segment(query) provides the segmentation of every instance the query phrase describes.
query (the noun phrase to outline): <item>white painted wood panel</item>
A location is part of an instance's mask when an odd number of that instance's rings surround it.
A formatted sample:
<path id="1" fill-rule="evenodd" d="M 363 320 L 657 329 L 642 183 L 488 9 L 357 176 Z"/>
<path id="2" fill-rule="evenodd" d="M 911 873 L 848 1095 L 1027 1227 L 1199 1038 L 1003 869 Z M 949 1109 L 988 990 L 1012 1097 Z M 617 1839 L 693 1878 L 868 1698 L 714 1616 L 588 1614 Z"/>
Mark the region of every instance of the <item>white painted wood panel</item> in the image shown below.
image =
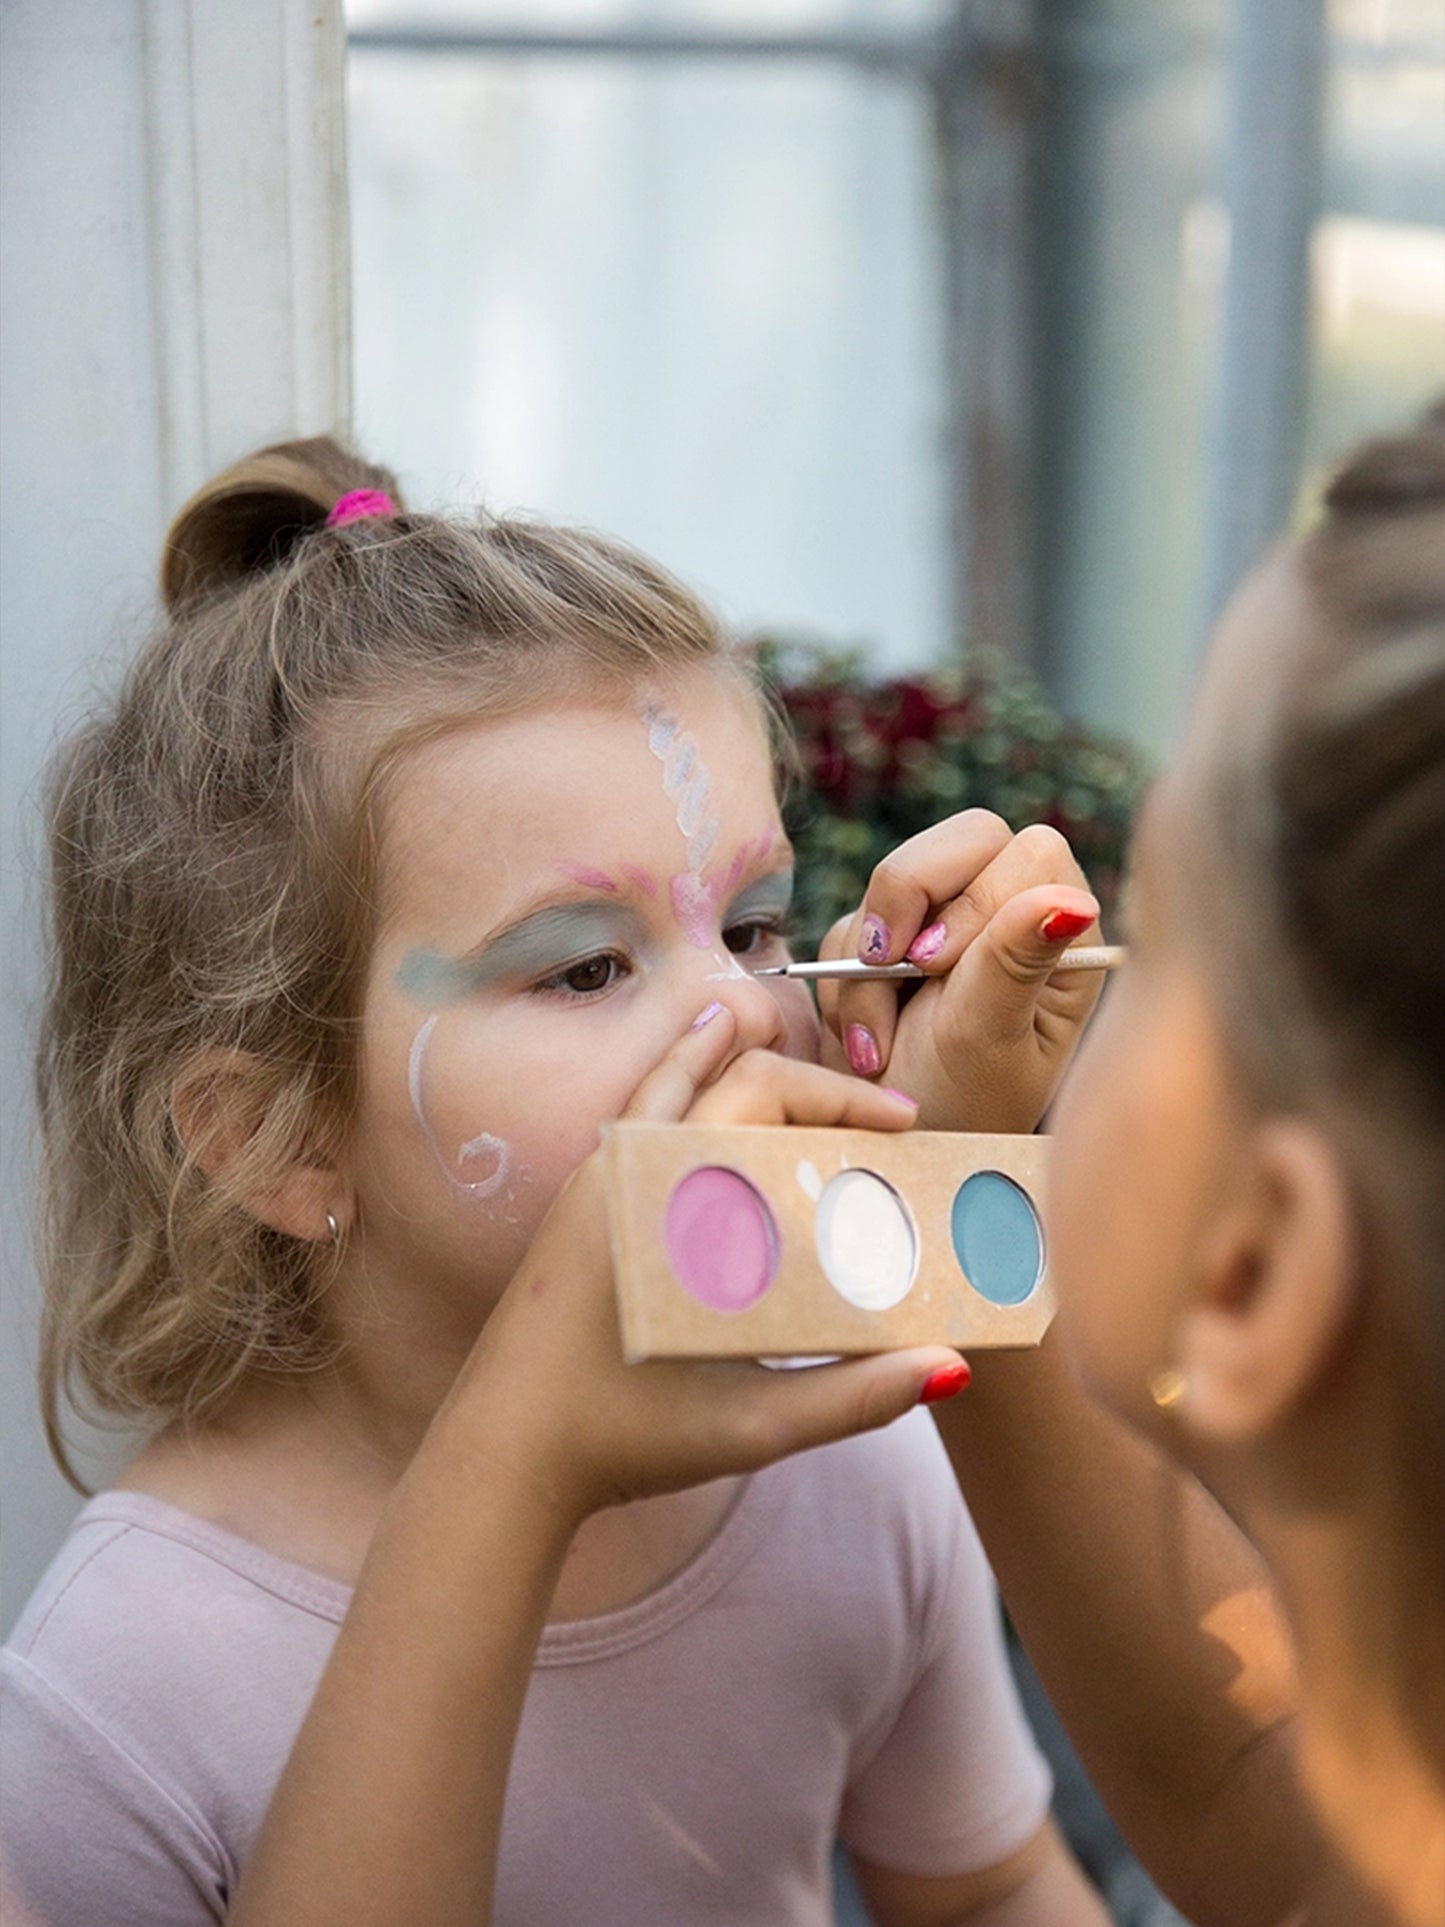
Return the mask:
<path id="1" fill-rule="evenodd" d="M 37 783 L 47 750 L 150 625 L 158 550 L 168 517 L 208 472 L 266 438 L 344 426 L 350 414 L 342 21 L 335 0 L 5 0 L 0 10 L 0 321 L 4 350 L 0 400 L 0 1066 L 0 1628 L 9 1626 L 77 1503 L 44 1451 L 32 1383 L 39 1307 L 29 1237 L 33 1136 L 29 1073 L 39 984 Z"/>

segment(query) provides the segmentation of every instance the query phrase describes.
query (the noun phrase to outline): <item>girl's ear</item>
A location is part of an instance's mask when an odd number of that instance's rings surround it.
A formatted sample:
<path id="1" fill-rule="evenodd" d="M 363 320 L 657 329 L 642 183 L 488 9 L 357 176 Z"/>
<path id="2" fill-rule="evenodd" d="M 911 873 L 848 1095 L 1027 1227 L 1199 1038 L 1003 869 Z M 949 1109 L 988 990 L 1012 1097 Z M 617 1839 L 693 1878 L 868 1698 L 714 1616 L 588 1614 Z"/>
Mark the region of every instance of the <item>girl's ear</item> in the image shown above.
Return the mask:
<path id="1" fill-rule="evenodd" d="M 1275 1429 L 1305 1402 L 1333 1367 L 1359 1301 L 1358 1240 L 1348 1183 L 1333 1147 L 1312 1125 L 1295 1120 L 1274 1120 L 1252 1134 L 1242 1191 L 1208 1235 L 1188 1302 L 1177 1326 L 1177 1368 L 1188 1391 L 1177 1410 L 1178 1422 L 1202 1440 L 1223 1445 L 1250 1443 Z"/>
<path id="2" fill-rule="evenodd" d="M 314 1159 L 310 1149 L 263 1161 L 257 1142 L 269 1122 L 277 1096 L 275 1071 L 261 1056 L 238 1049 L 217 1047 L 197 1052 L 172 1082 L 170 1113 L 188 1152 L 209 1178 L 226 1183 L 236 1201 L 262 1223 L 296 1238 L 318 1241 L 336 1237 L 349 1216 L 349 1193 L 335 1165 Z"/>

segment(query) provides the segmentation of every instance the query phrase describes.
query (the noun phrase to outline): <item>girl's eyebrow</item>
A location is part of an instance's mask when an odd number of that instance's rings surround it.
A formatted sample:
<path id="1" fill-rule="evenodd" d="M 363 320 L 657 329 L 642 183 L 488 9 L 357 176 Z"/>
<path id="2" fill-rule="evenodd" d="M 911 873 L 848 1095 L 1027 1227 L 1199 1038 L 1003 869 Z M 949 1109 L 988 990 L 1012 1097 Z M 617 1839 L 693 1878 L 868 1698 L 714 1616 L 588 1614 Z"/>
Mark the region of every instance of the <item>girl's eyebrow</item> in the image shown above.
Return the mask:
<path id="1" fill-rule="evenodd" d="M 547 906 L 527 915 L 459 958 L 451 958 L 426 946 L 409 951 L 396 973 L 395 982 L 418 1002 L 431 1005 L 456 1000 L 503 979 L 529 975 L 627 940 L 639 943 L 645 935 L 642 919 L 634 909 L 620 903 L 583 901 Z"/>
<path id="2" fill-rule="evenodd" d="M 569 879 L 590 889 L 597 890 L 609 895 L 619 895 L 619 884 L 606 872 L 588 865 L 568 863 L 558 866 Z"/>

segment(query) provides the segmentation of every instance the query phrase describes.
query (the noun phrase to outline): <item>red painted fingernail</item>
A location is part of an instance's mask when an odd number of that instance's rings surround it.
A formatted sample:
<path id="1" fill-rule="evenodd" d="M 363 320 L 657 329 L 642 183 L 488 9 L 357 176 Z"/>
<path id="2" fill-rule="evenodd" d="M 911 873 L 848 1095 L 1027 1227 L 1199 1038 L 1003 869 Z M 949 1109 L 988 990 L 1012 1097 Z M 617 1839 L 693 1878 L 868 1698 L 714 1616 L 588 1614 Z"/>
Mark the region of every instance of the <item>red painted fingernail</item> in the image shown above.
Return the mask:
<path id="1" fill-rule="evenodd" d="M 1065 942 L 1081 934 L 1093 924 L 1097 914 L 1059 909 L 1047 915 L 1039 927 L 1039 934 L 1045 942 Z"/>
<path id="2" fill-rule="evenodd" d="M 915 964 L 924 965 L 934 960 L 945 944 L 948 932 L 944 923 L 940 921 L 934 923 L 919 933 L 906 952 L 907 959 Z"/>
<path id="3" fill-rule="evenodd" d="M 850 1065 L 855 1074 L 865 1077 L 876 1076 L 882 1069 L 881 1054 L 875 1037 L 871 1030 L 859 1023 L 847 1026 L 846 1037 L 846 1051 Z"/>
<path id="4" fill-rule="evenodd" d="M 699 1031 L 713 1021 L 716 1017 L 722 1013 L 724 1006 L 721 1002 L 715 1000 L 706 1005 L 689 1027 L 691 1032 Z"/>
<path id="5" fill-rule="evenodd" d="M 859 959 L 866 963 L 878 964 L 886 960 L 890 946 L 890 936 L 887 926 L 877 917 L 871 915 L 865 918 L 858 948 Z"/>
<path id="6" fill-rule="evenodd" d="M 930 1404 L 952 1397 L 967 1387 L 971 1381 L 971 1368 L 961 1359 L 958 1363 L 936 1369 L 923 1383 L 918 1398 L 919 1404 Z"/>

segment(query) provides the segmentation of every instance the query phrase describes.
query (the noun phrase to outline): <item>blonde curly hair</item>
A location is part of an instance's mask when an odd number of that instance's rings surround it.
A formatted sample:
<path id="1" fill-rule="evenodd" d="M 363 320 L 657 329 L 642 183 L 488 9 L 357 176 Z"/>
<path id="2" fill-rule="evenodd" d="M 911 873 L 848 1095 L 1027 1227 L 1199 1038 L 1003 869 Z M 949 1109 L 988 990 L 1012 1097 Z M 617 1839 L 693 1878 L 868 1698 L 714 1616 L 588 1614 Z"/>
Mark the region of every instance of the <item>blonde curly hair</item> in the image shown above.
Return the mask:
<path id="1" fill-rule="evenodd" d="M 406 746 L 480 716 L 509 715 L 576 687 L 616 690 L 689 665 L 733 662 L 717 621 L 689 591 L 641 554 L 594 533 L 521 518 L 451 518 L 405 511 L 328 527 L 332 505 L 357 488 L 402 498 L 395 477 L 322 438 L 269 447 L 223 472 L 180 511 L 166 538 L 160 581 L 168 618 L 134 663 L 115 702 L 64 746 L 49 774 L 52 963 L 37 1068 L 43 1137 L 41 1398 L 51 1452 L 77 1486 L 61 1432 L 64 1400 L 154 1422 L 199 1419 L 252 1373 L 314 1369 L 331 1354 L 323 1305 L 331 1251 L 261 1224 L 244 1206 L 300 1156 L 331 1156 L 342 1144 L 354 1098 L 359 997 L 376 917 L 375 807 L 388 768 Z M 228 1051 L 254 1064 L 244 1142 L 218 1174 L 206 1174 L 175 1122 L 177 1080 Z"/>

